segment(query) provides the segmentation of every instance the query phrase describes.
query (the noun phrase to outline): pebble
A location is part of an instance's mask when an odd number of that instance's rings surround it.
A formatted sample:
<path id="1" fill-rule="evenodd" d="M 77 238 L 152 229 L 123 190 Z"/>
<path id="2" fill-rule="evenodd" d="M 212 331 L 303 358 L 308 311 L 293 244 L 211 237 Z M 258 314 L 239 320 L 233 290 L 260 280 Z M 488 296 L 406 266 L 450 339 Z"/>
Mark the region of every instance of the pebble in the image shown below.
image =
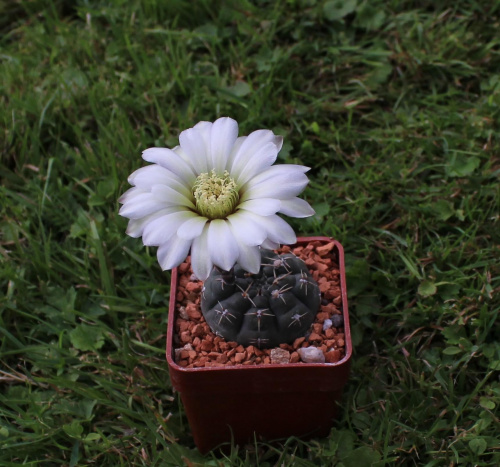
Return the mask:
<path id="1" fill-rule="evenodd" d="M 331 319 L 325 319 L 323 323 L 323 331 L 325 331 L 331 328 L 333 324 Z"/>
<path id="2" fill-rule="evenodd" d="M 200 346 L 200 349 L 203 351 L 211 351 L 213 346 L 212 343 L 204 340 L 204 342 L 203 340 Z"/>
<path id="3" fill-rule="evenodd" d="M 191 335 L 189 331 L 183 331 L 185 332 L 181 332 L 180 337 L 181 341 L 185 343 L 191 343 L 192 337 L 191 339 Z"/>
<path id="4" fill-rule="evenodd" d="M 198 309 L 195 304 L 189 303 L 186 307 L 186 312 L 191 320 L 197 320 L 201 319 L 202 315 L 200 311 Z"/>
<path id="5" fill-rule="evenodd" d="M 200 292 L 202 287 L 202 283 L 198 282 L 188 282 L 186 285 L 186 290 L 189 292 Z"/>
<path id="6" fill-rule="evenodd" d="M 312 326 L 312 330 L 317 334 L 321 334 L 323 327 L 321 323 L 314 323 Z"/>
<path id="7" fill-rule="evenodd" d="M 318 334 L 314 332 L 310 334 L 308 340 L 309 342 L 318 341 L 322 341 L 322 337 Z"/>
<path id="8" fill-rule="evenodd" d="M 322 312 L 318 312 L 316 316 L 316 321 L 321 324 L 322 322 L 323 324 L 325 320 L 329 319 L 329 313 L 321 311 Z"/>
<path id="9" fill-rule="evenodd" d="M 333 328 L 328 329 L 325 331 L 325 335 L 327 339 L 333 339 L 336 334 L 336 328 L 331 327 Z"/>
<path id="10" fill-rule="evenodd" d="M 290 352 L 286 350 L 279 348 L 274 348 L 273 350 L 272 348 L 270 355 L 272 365 L 273 364 L 288 364 L 290 361 Z"/>
<path id="11" fill-rule="evenodd" d="M 325 264 L 316 262 L 315 264 L 317 269 L 320 273 L 325 273 L 325 272 L 328 268 L 329 267 Z"/>
<path id="12" fill-rule="evenodd" d="M 244 361 L 247 355 L 246 352 L 237 352 L 234 357 L 235 363 L 240 363 Z"/>
<path id="13" fill-rule="evenodd" d="M 176 361 L 180 361 L 183 357 L 182 356 L 184 352 L 194 351 L 192 350 L 194 350 L 192 345 L 189 342 L 182 347 L 174 350 L 175 354 L 175 359 Z"/>
<path id="14" fill-rule="evenodd" d="M 181 318 L 184 320 L 188 320 L 189 319 L 189 315 L 187 314 L 186 309 L 184 306 L 180 306 L 178 310 L 179 316 Z"/>
<path id="15" fill-rule="evenodd" d="M 299 337 L 294 341 L 293 346 L 294 349 L 298 349 L 303 343 L 305 341 L 305 337 Z"/>
<path id="16" fill-rule="evenodd" d="M 330 315 L 331 314 L 338 313 L 338 311 L 336 307 L 333 303 L 328 302 L 327 304 L 321 306 L 321 311 L 326 313 Z"/>
<path id="17" fill-rule="evenodd" d="M 335 243 L 331 242 L 323 246 L 318 246 L 316 249 L 316 253 L 317 251 L 318 255 L 323 256 L 327 255 L 333 248 Z"/>
<path id="18" fill-rule="evenodd" d="M 341 353 L 340 350 L 336 349 L 330 351 L 325 354 L 327 364 L 328 363 L 335 363 L 339 361 L 341 357 Z"/>
<path id="19" fill-rule="evenodd" d="M 290 356 L 290 363 L 298 363 L 300 360 L 300 356 L 298 352 L 296 351 L 294 351 Z"/>
<path id="20" fill-rule="evenodd" d="M 340 315 L 334 315 L 331 317 L 332 323 L 333 326 L 337 328 L 343 326 L 344 322 L 343 316 L 339 314 Z"/>
<path id="21" fill-rule="evenodd" d="M 199 338 L 203 337 L 205 333 L 202 325 L 201 324 L 197 324 L 192 328 L 191 333 L 194 337 L 198 337 Z"/>
<path id="22" fill-rule="evenodd" d="M 321 350 L 315 347 L 305 347 L 298 349 L 297 353 L 298 352 L 302 361 L 306 363 L 325 363 L 325 356 Z"/>
<path id="23" fill-rule="evenodd" d="M 321 278 L 320 281 L 318 283 L 320 291 L 325 294 L 325 296 L 328 300 L 327 294 L 328 294 L 330 289 L 330 285 L 329 282 L 321 282 Z"/>

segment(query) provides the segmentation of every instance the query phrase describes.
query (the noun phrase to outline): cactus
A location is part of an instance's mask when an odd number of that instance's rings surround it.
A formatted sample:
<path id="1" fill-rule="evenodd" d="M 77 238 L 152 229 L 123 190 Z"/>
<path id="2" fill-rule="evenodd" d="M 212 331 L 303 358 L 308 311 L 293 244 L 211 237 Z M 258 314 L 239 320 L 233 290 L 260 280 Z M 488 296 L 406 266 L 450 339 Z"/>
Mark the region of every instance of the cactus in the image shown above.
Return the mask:
<path id="1" fill-rule="evenodd" d="M 291 343 L 297 338 L 305 335 L 313 322 L 320 305 L 320 293 L 318 285 L 309 272 L 304 262 L 292 254 L 279 255 L 269 250 L 261 250 L 261 268 L 258 274 L 247 273 L 238 264 L 229 272 L 214 268 L 205 282 L 202 290 L 201 307 L 205 319 L 214 333 L 229 341 L 235 341 L 242 345 L 254 345 L 260 348 L 275 347 L 283 343 Z"/>

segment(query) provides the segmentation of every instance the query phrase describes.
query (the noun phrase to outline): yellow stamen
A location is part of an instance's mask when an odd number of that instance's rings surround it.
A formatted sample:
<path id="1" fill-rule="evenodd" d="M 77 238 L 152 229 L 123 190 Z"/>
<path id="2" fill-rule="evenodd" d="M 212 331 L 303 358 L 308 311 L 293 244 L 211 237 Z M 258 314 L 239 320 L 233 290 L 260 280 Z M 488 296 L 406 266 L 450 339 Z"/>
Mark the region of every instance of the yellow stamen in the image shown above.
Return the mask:
<path id="1" fill-rule="evenodd" d="M 210 173 L 203 173 L 198 176 L 193 187 L 193 194 L 196 201 L 196 207 L 200 215 L 212 219 L 223 219 L 233 212 L 239 201 L 239 196 L 236 184 L 226 170 L 222 175 L 218 175 L 213 168 Z"/>

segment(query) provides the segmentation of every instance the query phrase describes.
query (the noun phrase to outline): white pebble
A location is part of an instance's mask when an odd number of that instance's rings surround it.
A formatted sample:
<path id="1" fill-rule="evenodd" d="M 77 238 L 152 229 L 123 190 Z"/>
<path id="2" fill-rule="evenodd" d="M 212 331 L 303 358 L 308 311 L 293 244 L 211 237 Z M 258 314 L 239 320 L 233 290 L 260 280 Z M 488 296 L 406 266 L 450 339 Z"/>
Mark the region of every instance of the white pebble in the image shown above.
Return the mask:
<path id="1" fill-rule="evenodd" d="M 194 349 L 191 343 L 187 343 L 181 348 L 177 348 L 174 350 L 175 356 L 174 360 L 177 362 L 178 361 L 180 361 L 180 355 L 183 350 L 189 350 L 187 351 L 194 350 Z"/>
<path id="2" fill-rule="evenodd" d="M 325 357 L 321 349 L 314 347 L 298 348 L 298 352 L 302 361 L 306 363 L 325 363 Z"/>
<path id="3" fill-rule="evenodd" d="M 323 325 L 323 331 L 327 331 L 326 330 L 331 328 L 333 324 L 331 319 L 325 319 Z"/>

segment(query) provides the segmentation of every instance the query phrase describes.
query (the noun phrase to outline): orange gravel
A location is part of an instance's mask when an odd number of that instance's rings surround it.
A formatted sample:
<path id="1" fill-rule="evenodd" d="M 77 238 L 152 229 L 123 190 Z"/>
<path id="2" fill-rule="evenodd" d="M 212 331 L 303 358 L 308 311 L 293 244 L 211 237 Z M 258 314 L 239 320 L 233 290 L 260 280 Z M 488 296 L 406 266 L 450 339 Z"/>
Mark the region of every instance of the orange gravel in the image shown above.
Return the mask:
<path id="1" fill-rule="evenodd" d="M 176 316 L 174 342 L 176 363 L 183 367 L 189 368 L 268 364 L 301 363 L 297 348 L 315 346 L 322 350 L 327 363 L 336 363 L 345 356 L 344 330 L 342 325 L 323 330 L 323 324 L 325 320 L 341 314 L 342 299 L 341 295 L 339 266 L 332 252 L 334 244 L 315 241 L 306 245 L 293 248 L 284 245 L 277 253 L 292 252 L 306 263 L 314 279 L 318 282 L 321 293 L 321 305 L 308 335 L 295 340 L 293 344 L 281 344 L 278 349 L 260 349 L 252 345 L 245 347 L 234 342 L 228 342 L 212 333 L 201 312 L 200 301 L 200 293 L 204 282 L 193 279 L 189 256 L 178 268 L 178 285 L 176 295 Z"/>

